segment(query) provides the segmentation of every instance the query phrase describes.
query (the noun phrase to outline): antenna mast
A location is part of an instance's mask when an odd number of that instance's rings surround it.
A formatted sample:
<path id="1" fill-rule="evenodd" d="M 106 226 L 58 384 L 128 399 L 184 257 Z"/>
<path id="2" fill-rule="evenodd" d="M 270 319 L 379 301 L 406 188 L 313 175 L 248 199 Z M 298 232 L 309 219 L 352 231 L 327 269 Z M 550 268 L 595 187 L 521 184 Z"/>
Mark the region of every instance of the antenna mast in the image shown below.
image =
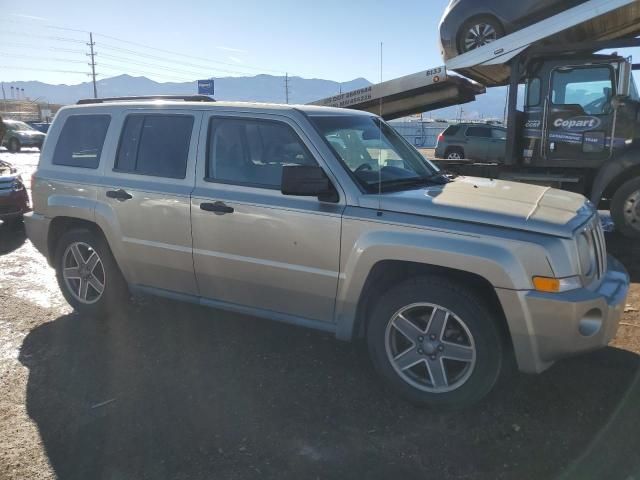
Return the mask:
<path id="1" fill-rule="evenodd" d="M 379 104 L 379 117 L 380 117 L 378 126 L 379 130 L 378 166 L 378 209 L 377 216 L 382 216 L 381 206 L 382 184 L 381 172 L 382 168 L 382 128 L 383 100 L 381 94 Z M 383 42 L 380 42 L 380 85 L 383 80 Z"/>

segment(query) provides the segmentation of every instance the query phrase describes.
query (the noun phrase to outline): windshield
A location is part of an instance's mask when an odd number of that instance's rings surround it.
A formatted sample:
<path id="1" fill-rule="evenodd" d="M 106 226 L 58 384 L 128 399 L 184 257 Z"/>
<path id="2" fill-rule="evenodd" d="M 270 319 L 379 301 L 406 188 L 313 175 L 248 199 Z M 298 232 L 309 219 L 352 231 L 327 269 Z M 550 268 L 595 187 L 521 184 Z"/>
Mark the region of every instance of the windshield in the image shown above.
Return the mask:
<path id="1" fill-rule="evenodd" d="M 391 127 L 376 117 L 357 116 L 314 116 L 310 118 L 344 165 L 363 188 L 368 192 L 378 191 L 380 181 L 383 190 L 413 186 L 431 180 L 438 175 L 438 169 L 425 160 L 423 156 L 411 146 Z"/>

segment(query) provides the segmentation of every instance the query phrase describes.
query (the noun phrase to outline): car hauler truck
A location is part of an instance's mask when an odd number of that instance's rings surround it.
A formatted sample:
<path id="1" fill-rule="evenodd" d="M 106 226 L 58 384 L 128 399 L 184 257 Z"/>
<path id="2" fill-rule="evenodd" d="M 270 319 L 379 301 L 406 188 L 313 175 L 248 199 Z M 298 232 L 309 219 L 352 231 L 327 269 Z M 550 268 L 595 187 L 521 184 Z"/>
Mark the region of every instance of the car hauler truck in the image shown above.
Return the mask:
<path id="1" fill-rule="evenodd" d="M 498 163 L 476 163 L 471 159 L 439 160 L 440 167 L 458 174 L 505 179 L 552 186 L 582 193 L 600 208 L 610 208 L 617 230 L 630 237 L 640 239 L 640 98 L 631 72 L 635 67 L 630 60 L 617 54 L 597 54 L 602 51 L 640 46 L 640 2 L 636 0 L 590 0 L 580 5 L 450 60 L 444 68 L 440 67 L 438 81 L 434 83 L 427 75 L 432 69 L 421 73 L 424 84 L 420 91 L 402 88 L 402 78 L 371 86 L 371 94 L 365 101 L 361 98 L 341 106 L 378 112 L 387 119 L 469 101 L 484 91 L 484 87 L 509 85 L 506 150 L 504 160 Z M 518 87 L 525 84 L 524 107 L 518 110 Z M 384 108 L 386 103 L 402 103 L 402 108 Z M 450 75 L 451 70 L 463 75 L 467 79 Z M 314 103 L 332 104 L 330 98 Z"/>

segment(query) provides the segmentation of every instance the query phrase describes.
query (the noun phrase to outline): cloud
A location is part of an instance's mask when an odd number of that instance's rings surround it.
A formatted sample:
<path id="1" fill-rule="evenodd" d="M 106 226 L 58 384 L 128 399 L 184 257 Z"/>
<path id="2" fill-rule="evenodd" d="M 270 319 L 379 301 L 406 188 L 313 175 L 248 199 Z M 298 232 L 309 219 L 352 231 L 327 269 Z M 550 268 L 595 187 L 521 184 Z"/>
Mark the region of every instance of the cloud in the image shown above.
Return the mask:
<path id="1" fill-rule="evenodd" d="M 224 46 L 216 46 L 217 49 L 230 52 L 241 53 L 248 53 L 248 51 L 247 50 L 230 47 Z"/>
<path id="2" fill-rule="evenodd" d="M 10 16 L 18 17 L 28 19 L 42 21 L 46 21 L 49 19 L 42 17 L 29 15 L 23 14 L 19 14 L 11 13 Z"/>
<path id="3" fill-rule="evenodd" d="M 227 58 L 232 61 L 239 64 L 244 64 L 244 61 L 234 56 L 228 56 Z"/>

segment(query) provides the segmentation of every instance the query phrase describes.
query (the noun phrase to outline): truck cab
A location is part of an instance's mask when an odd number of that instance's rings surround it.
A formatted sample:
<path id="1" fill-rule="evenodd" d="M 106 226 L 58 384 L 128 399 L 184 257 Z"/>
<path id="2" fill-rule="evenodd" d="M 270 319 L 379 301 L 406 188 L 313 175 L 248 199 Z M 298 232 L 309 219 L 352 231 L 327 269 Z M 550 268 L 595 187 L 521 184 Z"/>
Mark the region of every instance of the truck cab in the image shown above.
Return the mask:
<path id="1" fill-rule="evenodd" d="M 523 104 L 519 106 L 516 95 L 510 95 L 507 138 L 503 158 L 492 163 L 461 161 L 446 158 L 437 162 L 444 168 L 457 174 L 504 179 L 554 187 L 586 195 L 597 208 L 610 210 L 617 230 L 627 237 L 640 239 L 640 98 L 632 74 L 634 67 L 630 60 L 615 54 L 594 54 L 587 47 L 581 50 L 563 49 L 532 51 L 513 62 L 511 86 L 525 87 Z"/>
<path id="2" fill-rule="evenodd" d="M 578 175 L 588 183 L 605 163 L 631 148 L 635 147 L 637 136 L 638 93 L 631 75 L 631 65 L 627 60 L 615 55 L 596 55 L 585 58 L 571 57 L 534 62 L 527 73 L 524 110 L 520 124 L 522 143 L 522 165 L 539 167 L 579 169 Z"/>

